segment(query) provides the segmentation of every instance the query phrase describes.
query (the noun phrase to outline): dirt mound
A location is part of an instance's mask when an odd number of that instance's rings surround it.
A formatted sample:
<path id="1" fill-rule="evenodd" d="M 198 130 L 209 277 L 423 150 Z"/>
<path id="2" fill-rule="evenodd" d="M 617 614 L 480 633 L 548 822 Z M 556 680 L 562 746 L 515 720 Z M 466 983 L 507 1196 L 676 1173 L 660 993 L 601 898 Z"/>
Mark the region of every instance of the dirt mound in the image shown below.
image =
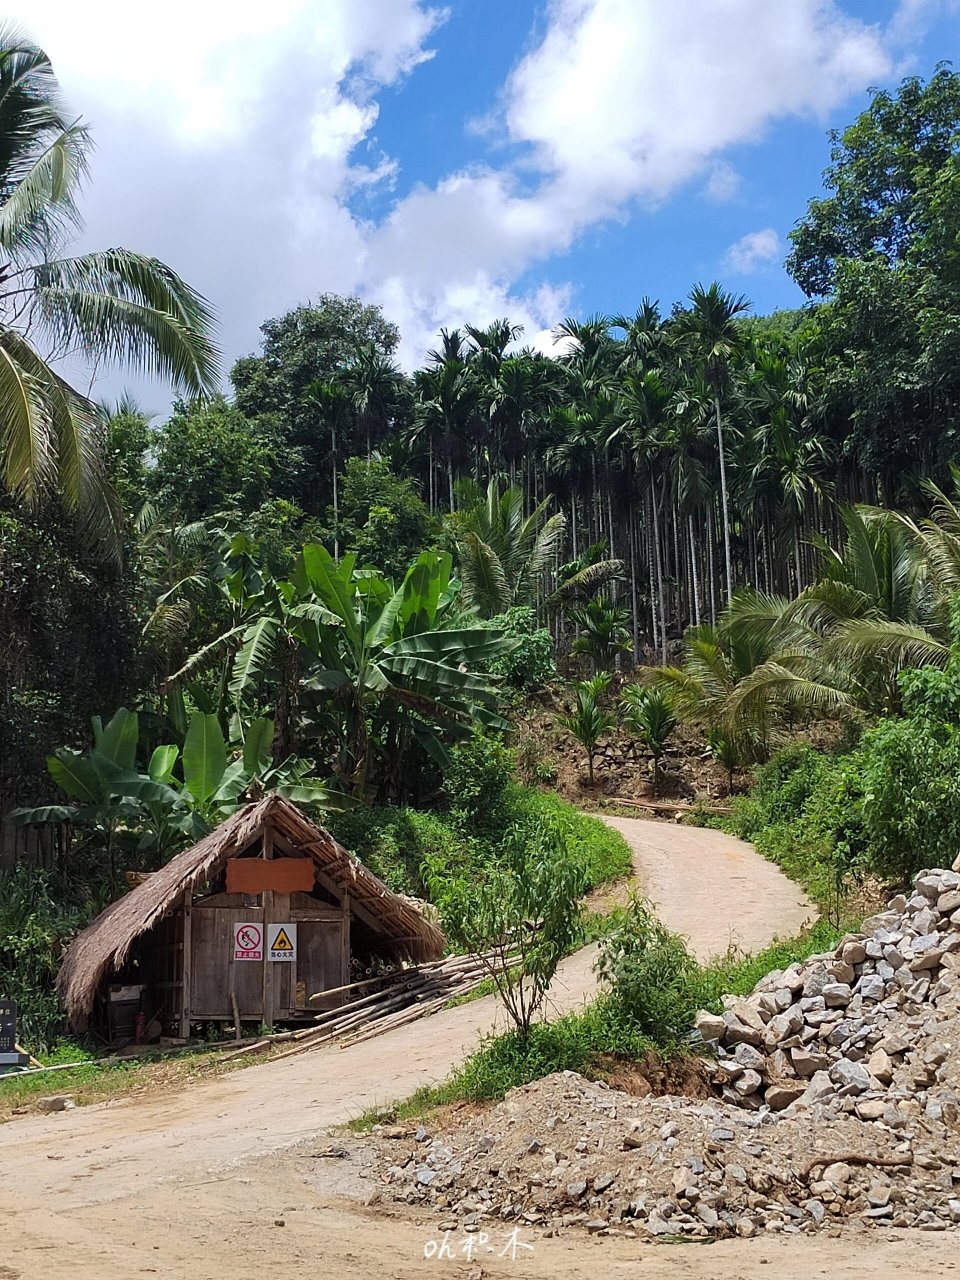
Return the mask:
<path id="1" fill-rule="evenodd" d="M 748 1112 L 720 1101 L 697 1102 L 671 1097 L 641 1099 L 566 1071 L 512 1092 L 498 1106 L 445 1132 L 391 1130 L 373 1139 L 376 1154 L 371 1171 L 385 1199 L 435 1211 L 446 1227 L 466 1231 L 497 1223 L 517 1224 L 549 1234 L 576 1227 L 597 1233 L 628 1233 L 696 1238 L 773 1232 L 800 1233 L 851 1223 L 944 1230 L 960 1221 L 960 1132 L 908 1110 L 896 1132 L 863 1123 L 855 1115 L 786 1117 L 769 1111 Z"/>
<path id="2" fill-rule="evenodd" d="M 602 1063 L 611 1084 L 565 1072 L 513 1091 L 496 1107 L 469 1118 L 446 1116 L 439 1131 L 390 1129 L 374 1135 L 370 1171 L 387 1199 L 437 1212 L 452 1229 L 473 1230 L 497 1222 L 553 1233 L 577 1226 L 595 1232 L 695 1238 L 879 1226 L 943 1231 L 960 1224 L 960 873 L 934 870 L 918 876 L 912 898 L 900 898 L 832 952 L 766 976 L 747 999 L 727 998 L 723 1015 L 701 1014 L 697 1025 L 713 1056 L 688 1069 Z M 686 1096 L 653 1096 L 668 1089 Z"/>

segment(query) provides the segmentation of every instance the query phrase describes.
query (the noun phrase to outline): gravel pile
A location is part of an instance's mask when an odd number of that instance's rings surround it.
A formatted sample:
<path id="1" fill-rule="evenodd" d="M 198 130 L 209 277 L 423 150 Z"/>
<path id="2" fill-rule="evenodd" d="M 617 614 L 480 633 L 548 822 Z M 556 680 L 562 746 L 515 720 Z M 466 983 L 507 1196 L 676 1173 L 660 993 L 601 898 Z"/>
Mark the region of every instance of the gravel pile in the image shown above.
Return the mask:
<path id="1" fill-rule="evenodd" d="M 916 877 L 913 896 L 893 898 L 887 910 L 866 921 L 860 934 L 843 938 L 835 951 L 766 975 L 747 999 L 725 998 L 723 1015 L 700 1013 L 696 1025 L 701 1036 L 716 1052 L 722 1097 L 731 1104 L 755 1110 L 765 1106 L 776 1112 L 836 1102 L 841 1111 L 895 1127 L 899 1102 L 917 1102 L 930 1118 L 941 1119 L 942 1105 L 954 1105 L 953 1098 L 938 1101 L 938 1086 L 952 1069 L 948 1064 L 955 1047 L 937 1024 L 939 1016 L 955 1009 L 960 971 L 960 874 L 954 871 L 926 871 Z"/>
<path id="2" fill-rule="evenodd" d="M 505 1223 L 548 1234 L 574 1227 L 600 1233 L 695 1237 L 809 1232 L 849 1226 L 915 1227 L 940 1232 L 960 1223 L 960 873 L 934 870 L 917 876 L 914 896 L 896 898 L 857 935 L 844 938 L 834 952 L 766 976 L 747 999 L 726 999 L 724 1015 L 701 1014 L 696 1025 L 715 1055 L 716 1098 L 705 1102 L 675 1097 L 638 1098 L 566 1071 L 509 1093 L 501 1104 L 443 1133 L 389 1126 L 374 1132 L 374 1175 L 384 1198 L 436 1211 L 442 1228 L 471 1231 Z"/>

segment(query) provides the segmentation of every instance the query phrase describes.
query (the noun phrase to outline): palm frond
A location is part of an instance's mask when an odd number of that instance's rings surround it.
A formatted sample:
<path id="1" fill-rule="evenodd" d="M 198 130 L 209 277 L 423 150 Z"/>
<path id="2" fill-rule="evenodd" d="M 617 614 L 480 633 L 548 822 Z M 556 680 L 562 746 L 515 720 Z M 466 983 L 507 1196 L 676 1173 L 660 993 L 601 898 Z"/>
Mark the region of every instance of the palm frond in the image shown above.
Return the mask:
<path id="1" fill-rule="evenodd" d="M 510 604 L 512 599 L 510 587 L 502 564 L 494 549 L 475 532 L 467 532 L 461 544 L 461 571 L 465 594 L 469 602 L 477 607 L 484 616 L 491 616 L 503 612 Z"/>
<path id="2" fill-rule="evenodd" d="M 928 665 L 943 668 L 950 658 L 950 647 L 922 627 L 878 618 L 853 619 L 843 625 L 824 644 L 824 655 L 835 664 L 848 664 L 853 667 L 864 667 L 869 671 L 881 662 L 898 669 Z"/>
<path id="3" fill-rule="evenodd" d="M 130 363 L 149 374 L 169 379 L 177 389 L 192 394 L 212 393 L 219 386 L 220 360 L 210 336 L 214 318 L 206 300 L 157 259 L 125 249 L 114 249 L 46 263 L 34 269 L 40 314 L 59 341 L 80 347 L 87 355 Z"/>

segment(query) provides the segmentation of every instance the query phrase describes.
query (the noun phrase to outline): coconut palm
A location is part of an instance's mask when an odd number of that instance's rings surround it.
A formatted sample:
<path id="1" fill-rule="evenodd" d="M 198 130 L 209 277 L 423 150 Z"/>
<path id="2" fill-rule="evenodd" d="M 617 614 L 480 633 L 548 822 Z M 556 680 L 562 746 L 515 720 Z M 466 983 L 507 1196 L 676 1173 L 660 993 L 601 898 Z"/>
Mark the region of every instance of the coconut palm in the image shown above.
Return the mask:
<path id="1" fill-rule="evenodd" d="M 472 499 L 450 522 L 458 546 L 465 597 L 484 617 L 492 617 L 517 604 L 534 604 L 545 573 L 556 565 L 567 519 L 562 513 L 549 514 L 551 499 L 545 499 L 528 516 L 524 516 L 522 491 L 511 488 L 499 493 L 496 480 L 491 480 L 483 499 L 473 484 L 461 486 L 463 494 L 472 493 Z"/>
<path id="2" fill-rule="evenodd" d="M 92 402 L 65 382 L 54 367 L 58 358 L 76 354 L 90 361 L 120 361 L 169 380 L 178 391 L 191 394 L 214 390 L 219 378 L 218 359 L 210 337 L 211 314 L 204 300 L 161 261 L 120 247 L 73 257 L 59 256 L 80 220 L 76 201 L 86 172 L 91 143 L 88 128 L 65 109 L 48 55 L 10 26 L 0 29 L 0 374 L 0 472 L 5 489 L 30 503 L 46 492 L 56 491 L 68 509 L 81 510 L 103 530 L 109 523 L 108 490 L 98 452 L 97 412 Z"/>
<path id="3" fill-rule="evenodd" d="M 948 597 L 941 593 L 906 524 L 891 513 L 864 507 L 841 510 L 847 537 L 842 549 L 836 550 L 817 534 L 811 539 L 822 555 L 818 579 L 792 602 L 747 591 L 736 596 L 725 621 L 726 632 L 739 641 L 766 646 L 769 656 L 737 689 L 728 708 L 730 716 L 751 715 L 761 707 L 776 709 L 791 707 L 814 713 L 835 713 L 856 709 L 871 712 L 897 712 L 900 706 L 899 674 L 907 668 L 920 665 L 944 666 L 949 658 Z"/>

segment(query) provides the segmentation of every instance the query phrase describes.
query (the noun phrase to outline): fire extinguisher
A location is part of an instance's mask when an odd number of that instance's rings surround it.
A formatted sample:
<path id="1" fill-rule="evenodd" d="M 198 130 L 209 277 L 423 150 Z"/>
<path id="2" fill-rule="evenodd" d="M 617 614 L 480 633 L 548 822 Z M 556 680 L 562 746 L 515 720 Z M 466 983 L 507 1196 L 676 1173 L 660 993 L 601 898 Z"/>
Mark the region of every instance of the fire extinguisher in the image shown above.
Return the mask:
<path id="1" fill-rule="evenodd" d="M 135 1026 L 134 1044 L 139 1045 L 143 1043 L 146 1024 L 145 1013 L 139 1012 L 136 1017 Z"/>

